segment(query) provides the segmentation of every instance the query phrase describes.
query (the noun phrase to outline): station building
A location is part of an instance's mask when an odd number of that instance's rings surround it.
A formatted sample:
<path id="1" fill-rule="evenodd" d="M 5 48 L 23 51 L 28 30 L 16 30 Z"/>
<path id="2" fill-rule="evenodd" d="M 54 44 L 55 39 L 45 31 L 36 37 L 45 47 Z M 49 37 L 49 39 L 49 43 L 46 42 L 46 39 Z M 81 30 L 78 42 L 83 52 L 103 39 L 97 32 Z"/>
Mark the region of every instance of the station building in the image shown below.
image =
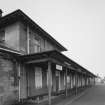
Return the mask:
<path id="1" fill-rule="evenodd" d="M 0 105 L 10 104 L 16 101 L 20 102 L 26 100 L 36 100 L 40 101 L 41 100 L 45 98 L 43 97 L 48 97 L 48 101 L 49 105 L 51 105 L 51 98 L 58 95 L 63 94 L 67 96 L 69 94 L 76 94 L 81 90 L 91 86 L 94 85 L 95 81 L 94 82 L 95 75 L 63 54 L 62 53 L 63 51 L 67 51 L 67 49 L 58 42 L 38 25 L 29 17 L 23 12 L 21 10 L 17 10 L 11 13 L 4 16 L 2 16 L 2 10 L 0 10 Z"/>

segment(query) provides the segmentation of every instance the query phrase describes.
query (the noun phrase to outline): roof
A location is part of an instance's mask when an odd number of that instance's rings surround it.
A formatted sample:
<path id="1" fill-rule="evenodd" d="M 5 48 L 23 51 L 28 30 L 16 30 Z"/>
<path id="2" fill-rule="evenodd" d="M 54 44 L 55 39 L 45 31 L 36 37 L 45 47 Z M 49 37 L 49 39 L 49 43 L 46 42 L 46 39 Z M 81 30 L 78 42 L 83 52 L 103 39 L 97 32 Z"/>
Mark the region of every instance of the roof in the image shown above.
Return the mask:
<path id="1" fill-rule="evenodd" d="M 51 42 L 51 43 L 59 48 L 60 48 L 61 51 L 66 51 L 68 50 L 57 41 L 49 34 L 45 31 L 37 24 L 28 16 L 23 12 L 19 9 L 11 13 L 0 18 L 0 28 L 4 27 L 18 21 L 22 21 L 22 22 L 30 27 L 38 32 L 43 36 L 41 37 L 44 37 Z"/>
<path id="2" fill-rule="evenodd" d="M 22 11 L 18 9 L 18 10 L 15 11 L 11 13 L 0 18 L 0 28 L 7 26 L 15 22 L 20 21 L 21 21 L 38 32 L 44 37 L 48 39 L 53 44 L 60 48 L 62 51 L 66 51 L 67 49 L 64 47 L 58 42 L 50 35 L 45 31 L 38 25 L 29 17 L 23 12 Z M 45 56 L 45 58 L 50 56 L 51 57 L 57 59 L 62 62 L 68 64 L 66 65 L 70 64 L 71 67 L 73 65 L 74 68 L 77 69 L 79 68 L 83 70 L 81 71 L 83 71 L 92 75 L 92 76 L 96 76 L 95 75 L 81 66 L 75 62 L 59 52 L 54 50 L 55 51 L 51 51 L 43 52 L 35 54 L 25 55 L 17 51 L 7 47 L 0 45 L 0 51 L 5 52 L 7 52 L 15 55 L 19 57 L 20 57 L 21 60 L 27 62 L 25 61 L 29 61 L 35 59 L 44 58 Z"/>

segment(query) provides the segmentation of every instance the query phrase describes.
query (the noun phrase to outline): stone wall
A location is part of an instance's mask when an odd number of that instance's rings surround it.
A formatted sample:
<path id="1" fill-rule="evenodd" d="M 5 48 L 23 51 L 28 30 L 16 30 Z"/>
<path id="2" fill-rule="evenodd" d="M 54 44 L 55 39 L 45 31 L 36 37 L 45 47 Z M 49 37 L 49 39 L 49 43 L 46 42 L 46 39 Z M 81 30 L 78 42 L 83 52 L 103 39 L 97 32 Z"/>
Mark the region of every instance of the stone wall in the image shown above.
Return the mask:
<path id="1" fill-rule="evenodd" d="M 13 62 L 14 61 L 12 61 L 1 56 L 0 57 L 0 105 L 6 105 L 10 104 L 14 101 L 18 100 L 18 83 L 16 78 L 17 76 L 15 75 L 17 75 L 16 71 L 17 73 L 16 66 Z"/>

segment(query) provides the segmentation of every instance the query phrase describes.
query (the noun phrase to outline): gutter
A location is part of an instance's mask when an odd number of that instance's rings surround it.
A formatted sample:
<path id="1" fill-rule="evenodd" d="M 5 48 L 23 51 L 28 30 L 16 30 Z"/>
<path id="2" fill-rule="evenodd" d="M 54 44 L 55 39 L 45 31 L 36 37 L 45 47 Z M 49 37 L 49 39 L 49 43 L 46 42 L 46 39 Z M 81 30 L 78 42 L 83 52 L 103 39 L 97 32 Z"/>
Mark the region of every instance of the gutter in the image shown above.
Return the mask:
<path id="1" fill-rule="evenodd" d="M 24 54 L 11 50 L 3 48 L 0 47 L 0 51 L 1 50 L 13 53 L 21 55 L 25 55 Z"/>

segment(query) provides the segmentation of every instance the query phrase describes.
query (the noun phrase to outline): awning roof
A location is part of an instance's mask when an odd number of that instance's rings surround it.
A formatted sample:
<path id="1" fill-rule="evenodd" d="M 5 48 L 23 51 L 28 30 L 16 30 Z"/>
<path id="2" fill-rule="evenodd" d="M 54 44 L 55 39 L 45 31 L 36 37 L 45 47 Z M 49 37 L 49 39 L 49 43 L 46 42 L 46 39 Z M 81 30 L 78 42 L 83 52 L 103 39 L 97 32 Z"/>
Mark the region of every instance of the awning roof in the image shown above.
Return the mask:
<path id="1" fill-rule="evenodd" d="M 65 65 L 71 66 L 73 64 L 75 68 L 76 68 L 76 67 L 70 59 L 58 51 L 54 50 L 53 51 L 49 51 L 37 53 L 26 55 L 19 56 L 21 57 L 21 61 L 22 61 L 26 63 L 33 63 L 38 60 L 42 60 L 43 62 L 43 59 L 50 60 L 55 60 Z"/>
<path id="2" fill-rule="evenodd" d="M 10 55 L 17 57 L 15 58 L 24 63 L 31 64 L 45 62 L 50 60 L 55 63 L 58 64 L 62 65 L 62 66 L 66 67 L 71 70 L 77 71 L 78 72 L 82 72 L 83 74 L 87 74 L 92 77 L 96 77 L 96 75 L 95 75 L 89 71 L 78 64 L 63 54 L 58 51 L 54 50 L 53 51 L 49 51 L 37 53 L 26 55 L 20 54 L 20 53 L 10 49 L 5 48 L 7 49 L 0 47 L 0 52 L 7 53 L 12 54 Z"/>
<path id="3" fill-rule="evenodd" d="M 6 53 L 12 54 L 17 56 L 22 55 L 24 55 L 24 53 L 22 53 L 19 51 L 13 49 L 9 47 L 5 44 L 5 47 L 1 42 L 0 45 L 0 51 L 3 52 L 8 52 Z"/>
<path id="4" fill-rule="evenodd" d="M 73 70 L 76 70 L 78 72 L 82 72 L 92 76 L 96 76 L 93 74 L 92 73 L 81 66 L 66 56 L 58 51 L 54 50 L 53 51 L 49 51 L 32 54 L 26 55 L 21 55 L 20 57 L 22 62 L 29 64 L 43 62 L 50 60 L 53 62 L 57 63 L 63 66 L 65 66 Z"/>

